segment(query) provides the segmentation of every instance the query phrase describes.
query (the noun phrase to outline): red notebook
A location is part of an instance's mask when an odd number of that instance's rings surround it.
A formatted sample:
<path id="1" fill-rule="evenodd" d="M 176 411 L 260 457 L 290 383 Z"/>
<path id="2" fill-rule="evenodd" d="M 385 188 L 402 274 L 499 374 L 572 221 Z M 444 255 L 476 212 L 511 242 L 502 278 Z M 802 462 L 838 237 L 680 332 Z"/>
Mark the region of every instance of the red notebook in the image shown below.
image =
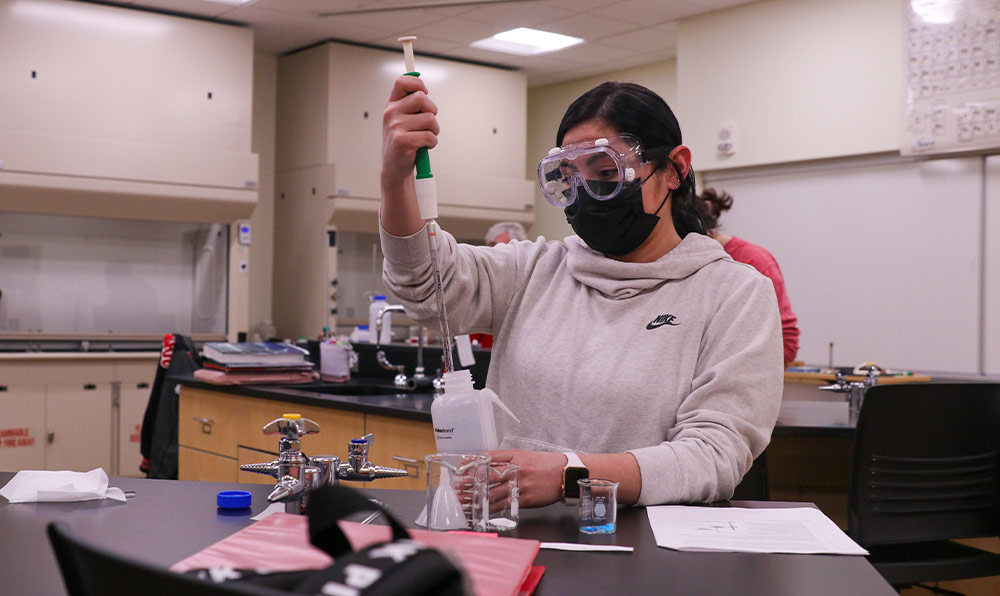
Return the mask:
<path id="1" fill-rule="evenodd" d="M 311 545 L 308 538 L 307 517 L 281 513 L 275 513 L 184 559 L 171 567 L 173 571 L 182 572 L 192 569 L 224 566 L 236 568 L 251 569 L 264 567 L 272 571 L 287 571 L 325 568 L 333 561 L 327 554 Z M 460 562 L 470 578 L 477 596 L 518 596 L 533 591 L 544 568 L 531 566 L 540 546 L 539 541 L 462 533 L 448 533 L 415 529 L 410 531 L 412 539 L 445 552 Z M 372 525 L 341 521 L 340 526 L 348 538 L 354 550 L 391 539 L 391 530 L 388 526 Z"/>

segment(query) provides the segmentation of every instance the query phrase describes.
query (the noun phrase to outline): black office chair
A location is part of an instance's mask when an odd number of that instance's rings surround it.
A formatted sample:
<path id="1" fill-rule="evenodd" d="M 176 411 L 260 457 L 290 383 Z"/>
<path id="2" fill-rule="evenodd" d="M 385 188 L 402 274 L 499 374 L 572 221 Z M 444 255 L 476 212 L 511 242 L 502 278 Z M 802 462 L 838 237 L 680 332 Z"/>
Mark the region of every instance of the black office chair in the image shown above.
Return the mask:
<path id="1" fill-rule="evenodd" d="M 732 500 L 752 500 L 765 501 L 770 500 L 769 491 L 766 451 L 760 454 L 754 461 L 749 469 L 735 489 Z"/>
<path id="2" fill-rule="evenodd" d="M 114 594 L 140 594 L 147 596 L 287 596 L 288 592 L 250 584 L 216 584 L 122 557 L 71 534 L 62 522 L 52 522 L 47 529 L 69 596 L 104 596 Z M 155 543 L 151 543 L 149 548 L 155 548 Z"/>
<path id="3" fill-rule="evenodd" d="M 886 580 L 897 588 L 914 584 L 941 593 L 955 593 L 923 585 L 930 582 L 1000 575 L 1000 555 L 953 542 L 961 538 L 994 537 L 1000 532 L 1000 384 L 992 383 L 877 384 L 866 392 L 856 430 L 849 504 L 849 535 L 870 552 L 869 560 Z"/>

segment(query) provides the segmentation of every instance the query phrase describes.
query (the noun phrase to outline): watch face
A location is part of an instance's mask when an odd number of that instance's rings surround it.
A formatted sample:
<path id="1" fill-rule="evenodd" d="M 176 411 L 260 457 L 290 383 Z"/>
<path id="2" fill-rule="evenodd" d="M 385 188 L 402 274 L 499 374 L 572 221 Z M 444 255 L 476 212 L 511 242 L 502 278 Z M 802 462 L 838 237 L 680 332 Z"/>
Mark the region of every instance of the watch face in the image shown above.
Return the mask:
<path id="1" fill-rule="evenodd" d="M 589 469 L 581 467 L 569 467 L 565 469 L 565 484 L 564 486 L 565 498 L 579 498 L 579 486 L 576 481 L 589 477 Z"/>

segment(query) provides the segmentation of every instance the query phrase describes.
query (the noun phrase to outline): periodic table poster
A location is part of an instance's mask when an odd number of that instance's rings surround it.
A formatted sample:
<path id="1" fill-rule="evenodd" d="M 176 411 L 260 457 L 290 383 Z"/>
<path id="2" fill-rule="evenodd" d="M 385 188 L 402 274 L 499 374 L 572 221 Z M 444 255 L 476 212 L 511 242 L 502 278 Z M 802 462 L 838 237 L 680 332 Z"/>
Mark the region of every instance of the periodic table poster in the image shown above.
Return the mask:
<path id="1" fill-rule="evenodd" d="M 903 0 L 906 17 L 906 91 L 901 154 L 918 155 L 996 148 L 1000 148 L 1000 0 Z"/>

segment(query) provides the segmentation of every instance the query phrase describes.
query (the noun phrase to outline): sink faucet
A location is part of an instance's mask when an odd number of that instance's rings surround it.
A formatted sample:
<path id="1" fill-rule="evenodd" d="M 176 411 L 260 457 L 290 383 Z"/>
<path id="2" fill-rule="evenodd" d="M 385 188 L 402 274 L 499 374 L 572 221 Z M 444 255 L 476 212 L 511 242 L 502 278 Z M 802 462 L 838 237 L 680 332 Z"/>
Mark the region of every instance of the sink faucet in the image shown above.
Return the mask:
<path id="1" fill-rule="evenodd" d="M 380 309 L 376 317 L 375 341 L 377 350 L 376 357 L 377 362 L 383 369 L 390 370 L 394 370 L 398 373 L 396 377 L 397 384 L 401 377 L 405 386 L 406 380 L 404 365 L 394 365 L 389 362 L 384 351 L 381 346 L 381 332 L 384 325 L 384 318 L 387 313 L 394 312 L 406 313 L 402 305 L 388 305 Z"/>
<path id="2" fill-rule="evenodd" d="M 336 484 L 339 479 L 358 481 L 369 481 L 380 478 L 402 477 L 408 475 L 405 470 L 375 465 L 368 460 L 368 451 L 373 442 L 373 434 L 369 433 L 360 439 L 352 439 L 349 444 L 348 462 L 340 463 L 340 457 L 329 455 L 306 456 L 301 450 L 301 437 L 320 432 L 319 424 L 298 414 L 286 414 L 281 418 L 269 422 L 262 430 L 265 435 L 279 435 L 279 458 L 271 462 L 244 464 L 240 466 L 240 470 L 268 475 L 277 479 L 276 485 L 267 498 L 270 503 L 283 502 L 287 513 L 301 514 L 306 511 L 310 492 L 323 486 Z"/>
<path id="3" fill-rule="evenodd" d="M 405 365 L 395 365 L 390 363 L 381 347 L 380 341 L 382 328 L 384 324 L 384 316 L 391 312 L 401 312 L 405 314 L 404 308 L 400 305 L 388 305 L 379 310 L 376 320 L 376 346 L 378 350 L 376 354 L 376 361 L 383 369 L 398 371 L 393 383 L 398 387 L 414 389 L 422 385 L 433 384 L 437 391 L 439 379 L 432 379 L 425 374 L 425 369 L 423 365 L 424 335 L 424 330 L 421 325 L 418 333 L 417 362 L 413 376 L 409 378 L 405 373 Z"/>
<path id="4" fill-rule="evenodd" d="M 837 373 L 835 384 L 819 387 L 820 390 L 846 394 L 845 397 L 848 402 L 849 410 L 849 420 L 852 425 L 856 425 L 863 400 L 866 393 L 869 388 L 877 384 L 877 376 L 874 370 L 870 370 L 864 382 L 853 381 L 848 383 L 843 373 Z"/>

